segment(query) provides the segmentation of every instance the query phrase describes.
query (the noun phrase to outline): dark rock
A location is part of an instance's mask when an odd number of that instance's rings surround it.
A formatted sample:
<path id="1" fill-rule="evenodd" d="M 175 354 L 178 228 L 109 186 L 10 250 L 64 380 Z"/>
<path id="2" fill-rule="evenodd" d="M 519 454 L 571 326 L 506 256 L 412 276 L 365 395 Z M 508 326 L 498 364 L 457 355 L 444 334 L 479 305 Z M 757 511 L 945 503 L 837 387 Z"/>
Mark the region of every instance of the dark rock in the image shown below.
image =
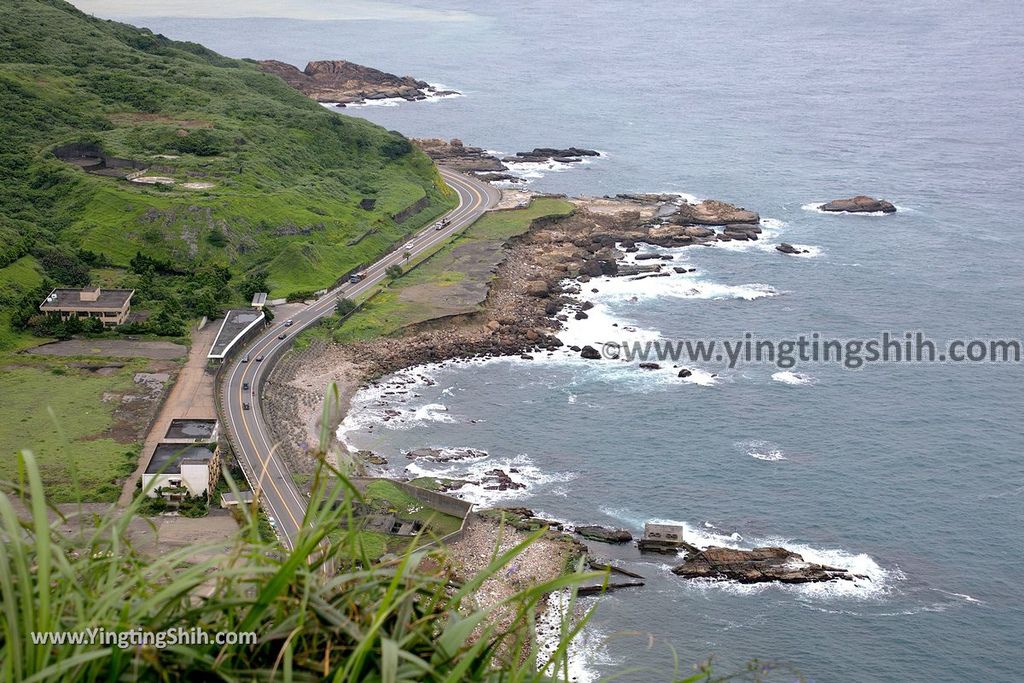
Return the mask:
<path id="1" fill-rule="evenodd" d="M 655 362 L 642 362 L 638 365 L 641 369 L 650 370 L 657 370 L 661 368 L 659 364 Z"/>
<path id="2" fill-rule="evenodd" d="M 893 204 L 885 200 L 880 200 L 866 196 L 860 195 L 846 199 L 839 199 L 828 202 L 820 207 L 821 211 L 834 212 L 867 213 L 895 213 L 897 210 Z"/>
<path id="3" fill-rule="evenodd" d="M 801 555 L 780 547 L 763 547 L 750 550 L 740 550 L 713 546 L 701 551 L 688 553 L 684 562 L 672 569 L 673 573 L 686 578 L 733 580 L 743 583 L 753 583 L 774 581 L 785 583 L 800 583 L 828 581 L 837 579 L 852 580 L 855 576 L 842 569 L 823 565 L 804 562 Z"/>
<path id="4" fill-rule="evenodd" d="M 805 249 L 803 250 L 799 249 L 788 243 L 782 243 L 776 246 L 776 250 L 782 253 L 789 254 L 794 254 L 809 253 L 809 251 Z"/>
<path id="5" fill-rule="evenodd" d="M 625 543 L 632 541 L 632 535 L 628 530 L 611 528 L 595 525 L 584 525 L 576 528 L 576 533 L 585 538 L 591 540 L 609 543 Z"/>
<path id="6" fill-rule="evenodd" d="M 601 359 L 601 353 L 596 349 L 589 345 L 587 345 L 581 348 L 580 354 L 582 358 L 589 359 Z"/>
<path id="7" fill-rule="evenodd" d="M 689 377 L 693 374 L 691 370 L 686 368 L 682 368 L 679 372 L 677 376 L 680 378 L 685 378 Z"/>
<path id="8" fill-rule="evenodd" d="M 590 301 L 585 301 L 580 305 L 580 310 L 586 311 L 591 309 L 594 308 L 594 304 Z"/>
<path id="9" fill-rule="evenodd" d="M 418 459 L 427 460 L 435 462 L 448 462 L 487 457 L 487 452 L 481 450 L 470 448 L 454 448 L 445 450 L 433 448 L 419 448 L 408 451 L 405 456 L 409 459 Z"/>
<path id="10" fill-rule="evenodd" d="M 580 310 L 579 312 L 578 310 L 574 316 L 574 319 L 579 320 L 586 319 L 589 317 L 584 311 Z"/>
<path id="11" fill-rule="evenodd" d="M 716 225 L 739 224 L 757 224 L 761 220 L 757 213 L 717 200 L 706 200 L 696 204 L 682 204 L 674 219 L 678 224 L 687 225 Z"/>

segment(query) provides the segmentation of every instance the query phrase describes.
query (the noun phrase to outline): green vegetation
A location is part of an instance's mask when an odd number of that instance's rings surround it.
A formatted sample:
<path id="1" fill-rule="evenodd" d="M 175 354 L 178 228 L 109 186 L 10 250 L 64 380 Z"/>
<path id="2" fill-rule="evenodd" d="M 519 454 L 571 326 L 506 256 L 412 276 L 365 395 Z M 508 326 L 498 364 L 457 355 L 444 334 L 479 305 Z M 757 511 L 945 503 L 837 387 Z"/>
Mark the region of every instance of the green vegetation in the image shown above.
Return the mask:
<path id="1" fill-rule="evenodd" d="M 81 533 L 64 534 L 50 522 L 38 465 L 30 451 L 18 456 L 26 485 L 5 484 L 0 491 L 0 518 L 5 534 L 0 563 L 0 660 L 4 680 L 62 681 L 133 680 L 350 680 L 459 682 L 464 681 L 549 681 L 538 669 L 566 670 L 566 647 L 586 620 L 563 626 L 562 643 L 550 656 L 541 655 L 534 635 L 537 612 L 546 593 L 575 585 L 584 575 L 568 576 L 522 589 L 495 608 L 475 609 L 472 596 L 482 583 L 511 563 L 533 539 L 496 554 L 487 569 L 453 588 L 447 575 L 423 563 L 425 552 L 411 553 L 395 564 L 377 565 L 362 555 L 355 534 L 346 534 L 324 548 L 327 530 L 341 527 L 357 496 L 349 486 L 314 486 L 311 509 L 329 510 L 308 520 L 290 553 L 261 535 L 258 513 L 241 508 L 242 527 L 231 548 L 216 544 L 178 549 L 151 557 L 137 552 L 126 531 L 142 500 L 104 516 L 80 516 Z M 79 631 L 97 627 L 113 633 L 137 629 L 154 633 L 176 628 L 256 633 L 256 644 L 198 645 L 120 649 L 114 644 L 36 644 L 31 632 Z M 490 618 L 496 609 L 510 610 L 515 620 L 507 630 Z M 14 500 L 23 500 L 27 514 L 17 513 Z"/>
<path id="2" fill-rule="evenodd" d="M 364 497 L 368 504 L 394 513 L 400 518 L 420 521 L 430 529 L 430 535 L 440 537 L 456 531 L 461 526 L 461 521 L 458 517 L 440 512 L 429 507 L 419 500 L 410 495 L 390 481 L 381 480 L 370 483 L 367 487 Z"/>
<path id="3" fill-rule="evenodd" d="M 59 336 L 80 331 L 45 326 L 36 309 L 46 286 L 80 286 L 91 281 L 137 289 L 134 308 L 152 312 L 150 321 L 129 332 L 180 333 L 184 321 L 246 301 L 256 289 L 266 289 L 275 297 L 329 286 L 341 275 L 380 256 L 412 230 L 437 217 L 456 202 L 431 162 L 404 138 L 365 121 L 332 113 L 246 61 L 226 58 L 195 44 L 173 41 L 143 29 L 88 17 L 61 0 L 9 0 L 0 16 L 0 220 L 0 278 L 18 280 L 18 291 L 0 297 L 0 349 L 24 346 L 24 335 L 9 328 Z M 85 171 L 54 156 L 71 145 L 77 154 L 99 154 L 149 168 L 145 175 L 172 178 L 174 185 L 146 185 Z M 392 215 L 426 197 L 429 206 L 403 224 L 395 224 Z M 376 200 L 369 211 L 359 205 L 366 197 Z"/>
<path id="4" fill-rule="evenodd" d="M 341 342 L 368 339 L 393 333 L 408 325 L 435 317 L 464 312 L 467 307 L 450 310 L 438 302 L 438 296 L 411 296 L 412 289 L 425 287 L 438 288 L 469 284 L 467 278 L 480 285 L 489 280 L 491 263 L 484 262 L 489 258 L 495 263 L 505 241 L 527 231 L 534 220 L 570 215 L 574 206 L 564 199 L 545 197 L 535 199 L 527 208 L 486 213 L 456 239 L 422 260 L 388 287 L 375 294 L 343 324 L 336 318 L 327 319 L 323 323 L 333 331 L 334 340 Z M 474 258 L 462 259 L 458 255 L 473 250 Z"/>
<path id="5" fill-rule="evenodd" d="M 69 364 L 46 360 L 21 359 L 22 365 L 6 367 L 0 375 L 0 396 L 8 397 L 0 403 L 0 443 L 3 449 L 0 459 L 0 479 L 17 480 L 17 451 L 34 443 L 40 448 L 39 469 L 50 499 L 57 502 L 112 502 L 120 493 L 119 481 L 135 469 L 139 449 L 117 440 L 109 433 L 114 421 L 114 411 L 120 402 L 121 393 L 133 386 L 133 375 L 143 367 L 139 362 L 128 363 L 124 368 L 106 367 L 103 374 Z"/>

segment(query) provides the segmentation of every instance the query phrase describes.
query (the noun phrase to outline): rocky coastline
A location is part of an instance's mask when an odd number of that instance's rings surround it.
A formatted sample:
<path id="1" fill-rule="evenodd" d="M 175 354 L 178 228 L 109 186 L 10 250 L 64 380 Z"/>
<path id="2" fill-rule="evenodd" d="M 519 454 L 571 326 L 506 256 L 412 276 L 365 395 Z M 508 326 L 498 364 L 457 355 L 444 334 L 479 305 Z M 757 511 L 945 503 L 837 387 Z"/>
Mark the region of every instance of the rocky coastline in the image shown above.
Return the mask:
<path id="1" fill-rule="evenodd" d="M 316 443 L 324 388 L 331 381 L 338 383 L 342 402 L 327 428 L 336 431 L 356 390 L 380 383 L 386 375 L 425 364 L 504 356 L 532 357 L 566 351 L 558 335 L 568 317 L 587 318 L 586 284 L 599 275 L 636 279 L 689 271 L 685 266 L 673 265 L 671 255 L 644 251 L 644 244 L 671 247 L 709 247 L 732 240 L 753 241 L 761 239 L 760 215 L 754 211 L 716 199 L 690 203 L 672 194 L 624 194 L 611 197 L 570 199 L 576 208 L 568 217 L 536 220 L 527 232 L 509 241 L 480 311 L 412 325 L 396 335 L 342 345 L 315 339 L 305 350 L 294 352 L 283 361 L 267 383 L 269 421 L 279 443 Z M 687 578 L 729 579 L 742 582 L 773 581 L 792 583 L 856 578 L 836 568 L 803 563 L 799 556 L 784 549 L 739 550 L 691 547 L 683 562 L 672 570 Z M 420 483 L 436 490 L 455 493 L 469 482 L 498 492 L 522 487 L 510 473 L 495 467 L 477 481 L 456 479 Z M 628 531 L 585 524 L 570 531 L 587 540 L 602 543 L 626 543 L 632 540 Z M 480 451 L 450 452 L 422 447 L 405 453 L 405 458 L 443 462 L 487 456 Z M 283 448 L 297 472 L 312 471 L 314 460 L 302 449 Z M 523 528 L 562 527 L 522 509 Z M 387 461 L 371 453 L 361 452 L 353 461 L 359 466 L 377 466 Z M 595 362 L 606 362 L 595 348 L 588 346 L 567 349 Z M 344 458 L 351 458 L 337 442 L 334 449 Z M 480 152 L 470 150 L 463 158 L 476 159 Z M 690 371 L 683 367 L 678 376 L 684 379 Z M 784 252 L 793 245 L 776 247 Z"/>
<path id="2" fill-rule="evenodd" d="M 536 220 L 528 232 L 509 241 L 480 312 L 424 322 L 405 329 L 402 334 L 342 345 L 315 339 L 305 350 L 293 352 L 279 363 L 267 385 L 268 418 L 296 471 L 311 473 L 314 461 L 308 454 L 316 449 L 324 390 L 331 381 L 338 384 L 342 401 L 329 426 L 333 432 L 347 411 L 352 395 L 361 387 L 375 383 L 388 374 L 425 364 L 502 356 L 532 357 L 557 352 L 564 344 L 557 336 L 568 317 L 585 318 L 591 305 L 584 297 L 584 287 L 593 277 L 608 276 L 635 278 L 666 276 L 686 267 L 674 265 L 666 257 L 650 258 L 641 250 L 644 244 L 668 247 L 707 246 L 734 240 L 760 240 L 759 214 L 723 201 L 711 200 L 691 204 L 674 195 L 625 194 L 612 197 L 571 199 L 576 208 L 567 218 Z M 600 362 L 601 356 L 594 348 L 570 348 L 573 352 Z"/>
<path id="3" fill-rule="evenodd" d="M 363 103 L 367 101 L 399 98 L 409 101 L 423 100 L 433 96 L 447 96 L 460 94 L 451 90 L 439 90 L 427 82 L 408 76 L 400 76 L 343 60 L 310 61 L 302 71 L 290 64 L 274 60 L 264 60 L 257 63 L 262 71 L 279 76 L 289 85 L 308 97 L 322 103 L 328 103 L 340 106 Z"/>
<path id="4" fill-rule="evenodd" d="M 511 172 L 517 164 L 536 163 L 558 163 L 562 164 L 581 163 L 584 159 L 600 157 L 601 153 L 595 150 L 575 147 L 561 148 L 536 148 L 527 152 L 518 152 L 511 156 L 501 157 L 482 148 L 465 145 L 462 140 L 455 138 L 448 140 L 433 138 L 412 140 L 416 145 L 436 162 L 454 170 L 473 175 L 486 182 L 525 182 Z"/>

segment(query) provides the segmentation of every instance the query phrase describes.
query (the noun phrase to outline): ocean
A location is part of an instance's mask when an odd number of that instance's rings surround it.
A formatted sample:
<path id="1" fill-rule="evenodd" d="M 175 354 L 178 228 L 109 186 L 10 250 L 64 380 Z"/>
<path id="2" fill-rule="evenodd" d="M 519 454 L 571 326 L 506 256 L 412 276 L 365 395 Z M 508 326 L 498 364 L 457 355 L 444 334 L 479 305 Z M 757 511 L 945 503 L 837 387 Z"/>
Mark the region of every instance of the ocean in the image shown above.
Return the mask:
<path id="1" fill-rule="evenodd" d="M 452 138 L 507 153 L 543 146 L 597 148 L 604 155 L 585 164 L 531 169 L 529 189 L 591 196 L 627 192 L 673 192 L 728 201 L 761 212 L 766 237 L 759 242 L 672 251 L 697 272 L 636 282 L 594 280 L 583 289 L 593 314 L 565 332 L 566 340 L 787 338 L 818 332 L 823 338 L 862 339 L 919 330 L 932 339 L 1020 338 L 1024 289 L 1022 231 L 1024 4 L 1010 0 L 986 2 L 701 2 L 477 3 L 443 1 L 424 6 L 389 2 L 376 20 L 230 19 L 110 15 L 229 55 L 292 62 L 341 58 L 452 87 L 464 95 L 432 101 L 344 109 L 410 136 Z M 417 368 L 409 376 L 430 378 L 402 396 L 362 392 L 341 431 L 347 442 L 387 455 L 399 471 L 408 463 L 400 451 L 421 446 L 481 448 L 490 454 L 485 461 L 411 465 L 411 470 L 458 476 L 502 466 L 528 487 L 517 492 L 468 491 L 480 503 L 526 505 L 551 518 L 640 529 L 646 519 L 678 520 L 699 543 L 745 547 L 774 543 L 867 577 L 850 582 L 792 586 L 692 582 L 671 575 L 672 558 L 641 558 L 625 547 L 600 550 L 647 577 L 647 586 L 602 597 L 576 654 L 580 681 L 623 672 L 622 681 L 670 681 L 675 650 L 683 670 L 710 657 L 723 674 L 756 659 L 774 666 L 770 680 L 857 681 L 1013 681 L 1022 678 L 1024 503 L 1021 364 L 998 363 L 876 363 L 852 370 L 838 364 L 691 364 L 697 372 L 684 382 L 671 370 L 644 372 L 632 364 L 555 355 Z M 884 197 L 900 209 L 890 216 L 826 215 L 814 209 L 819 202 L 858 194 Z M 791 258 L 773 251 L 779 240 L 802 245 L 811 253 Z M 377 418 L 389 406 L 404 413 L 385 425 Z"/>

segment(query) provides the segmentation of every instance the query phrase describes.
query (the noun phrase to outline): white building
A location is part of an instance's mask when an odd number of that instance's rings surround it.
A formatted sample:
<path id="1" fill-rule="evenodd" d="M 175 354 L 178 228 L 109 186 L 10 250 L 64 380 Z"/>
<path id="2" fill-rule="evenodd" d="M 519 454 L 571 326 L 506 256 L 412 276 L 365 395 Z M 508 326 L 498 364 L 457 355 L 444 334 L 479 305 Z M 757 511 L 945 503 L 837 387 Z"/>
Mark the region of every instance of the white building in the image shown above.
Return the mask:
<path id="1" fill-rule="evenodd" d="M 142 478 L 142 485 L 148 496 L 155 498 L 161 496 L 171 501 L 180 501 L 187 494 L 194 496 L 206 495 L 213 491 L 220 476 L 219 449 L 215 443 L 195 444 L 171 443 L 159 443 Z"/>

